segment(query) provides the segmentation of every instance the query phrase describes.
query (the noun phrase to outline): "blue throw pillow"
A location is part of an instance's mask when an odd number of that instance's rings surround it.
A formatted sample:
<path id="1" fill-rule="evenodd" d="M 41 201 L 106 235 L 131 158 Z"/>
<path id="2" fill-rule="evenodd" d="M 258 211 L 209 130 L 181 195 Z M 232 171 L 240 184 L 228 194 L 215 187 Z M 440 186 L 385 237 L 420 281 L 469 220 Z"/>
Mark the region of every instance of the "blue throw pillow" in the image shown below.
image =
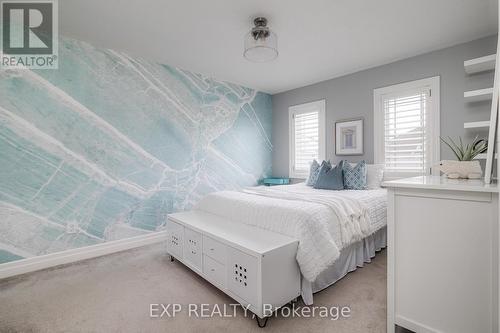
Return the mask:
<path id="1" fill-rule="evenodd" d="M 321 167 L 325 165 L 331 168 L 331 164 L 330 161 L 322 161 L 321 165 L 315 160 L 314 159 L 310 167 L 309 177 L 306 181 L 306 185 L 310 186 L 314 186 L 318 178 L 320 171 Z"/>
<path id="2" fill-rule="evenodd" d="M 323 160 L 320 166 L 320 170 L 321 172 L 321 168 L 325 168 L 329 169 L 332 168 L 331 162 L 329 160 L 327 161 Z M 319 178 L 319 174 L 318 172 L 318 176 Z"/>
<path id="3" fill-rule="evenodd" d="M 306 181 L 306 185 L 310 186 L 314 186 L 314 185 L 316 182 L 319 175 L 320 168 L 320 164 L 315 160 L 314 159 L 310 167 L 309 176 L 307 180 Z"/>
<path id="4" fill-rule="evenodd" d="M 366 175 L 367 175 L 366 162 L 363 160 L 353 167 L 345 160 L 343 164 L 344 178 L 344 188 L 352 190 L 362 190 L 366 189 L 367 184 Z"/>
<path id="5" fill-rule="evenodd" d="M 343 175 L 343 160 L 337 166 L 332 168 L 331 165 L 324 163 L 320 169 L 319 175 L 317 180 L 313 188 L 319 189 L 338 190 L 344 190 Z"/>

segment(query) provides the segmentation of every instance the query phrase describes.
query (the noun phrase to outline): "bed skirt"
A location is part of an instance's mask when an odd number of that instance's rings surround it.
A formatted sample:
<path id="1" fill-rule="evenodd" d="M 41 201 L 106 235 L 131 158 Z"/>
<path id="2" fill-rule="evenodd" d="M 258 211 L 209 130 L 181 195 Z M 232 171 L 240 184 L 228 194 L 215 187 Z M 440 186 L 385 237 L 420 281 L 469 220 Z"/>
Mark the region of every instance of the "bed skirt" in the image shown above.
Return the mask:
<path id="1" fill-rule="evenodd" d="M 302 290 L 301 295 L 305 304 L 308 305 L 313 305 L 313 294 L 322 290 L 330 286 L 342 278 L 348 273 L 357 269 L 357 267 L 363 267 L 365 263 L 370 263 L 372 258 L 376 255 L 376 252 L 386 247 L 387 242 L 386 231 L 387 227 L 383 227 L 378 231 L 362 240 L 351 245 L 340 251 L 340 256 L 335 263 L 319 275 L 313 284 L 302 277 Z"/>

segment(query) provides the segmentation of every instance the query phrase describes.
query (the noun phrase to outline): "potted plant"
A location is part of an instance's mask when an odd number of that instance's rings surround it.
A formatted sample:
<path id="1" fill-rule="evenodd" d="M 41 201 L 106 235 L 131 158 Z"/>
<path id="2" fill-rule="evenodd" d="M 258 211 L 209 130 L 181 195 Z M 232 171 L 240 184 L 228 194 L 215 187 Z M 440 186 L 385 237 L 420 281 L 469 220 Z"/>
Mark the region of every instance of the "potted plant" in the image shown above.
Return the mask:
<path id="1" fill-rule="evenodd" d="M 441 161 L 438 167 L 448 178 L 462 178 L 477 179 L 481 177 L 482 171 L 479 161 L 473 160 L 476 156 L 487 151 L 488 143 L 486 139 L 479 139 L 477 135 L 472 142 L 467 144 L 464 144 L 461 137 L 459 137 L 459 143 L 456 142 L 449 137 L 448 136 L 448 141 L 441 137 L 441 141 L 447 145 L 452 150 L 458 161 L 446 160 Z"/>

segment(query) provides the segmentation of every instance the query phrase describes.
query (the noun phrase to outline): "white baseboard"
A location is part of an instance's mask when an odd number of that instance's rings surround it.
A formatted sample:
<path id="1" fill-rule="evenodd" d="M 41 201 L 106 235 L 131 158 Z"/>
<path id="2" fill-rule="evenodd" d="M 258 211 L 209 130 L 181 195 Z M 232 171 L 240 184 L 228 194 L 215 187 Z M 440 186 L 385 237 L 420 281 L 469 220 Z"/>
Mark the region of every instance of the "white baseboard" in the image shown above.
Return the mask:
<path id="1" fill-rule="evenodd" d="M 0 264 L 0 279 L 10 277 L 35 271 L 60 265 L 97 257 L 126 250 L 165 241 L 167 237 L 167 231 L 161 231 L 114 241 L 109 241 L 104 243 L 43 255 L 19 260 L 2 264 Z"/>
<path id="2" fill-rule="evenodd" d="M 397 325 L 398 325 L 412 331 L 420 333 L 444 333 L 428 326 L 422 324 L 413 320 L 411 320 L 403 316 L 397 315 L 396 316 L 395 321 Z"/>

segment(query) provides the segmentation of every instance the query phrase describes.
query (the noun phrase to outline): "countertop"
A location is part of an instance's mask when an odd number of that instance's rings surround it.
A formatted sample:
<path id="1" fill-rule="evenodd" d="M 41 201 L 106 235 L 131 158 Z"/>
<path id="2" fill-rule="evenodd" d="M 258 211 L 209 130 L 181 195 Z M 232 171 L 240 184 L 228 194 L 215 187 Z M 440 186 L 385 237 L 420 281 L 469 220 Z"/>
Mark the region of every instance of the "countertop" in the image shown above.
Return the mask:
<path id="1" fill-rule="evenodd" d="M 485 184 L 483 179 L 472 180 L 466 179 L 451 179 L 441 176 L 421 176 L 417 177 L 407 178 L 383 182 L 382 187 L 401 188 L 411 188 L 428 189 L 447 190 L 464 191 L 481 192 L 498 193 L 499 189 L 496 180 L 490 184 Z"/>

